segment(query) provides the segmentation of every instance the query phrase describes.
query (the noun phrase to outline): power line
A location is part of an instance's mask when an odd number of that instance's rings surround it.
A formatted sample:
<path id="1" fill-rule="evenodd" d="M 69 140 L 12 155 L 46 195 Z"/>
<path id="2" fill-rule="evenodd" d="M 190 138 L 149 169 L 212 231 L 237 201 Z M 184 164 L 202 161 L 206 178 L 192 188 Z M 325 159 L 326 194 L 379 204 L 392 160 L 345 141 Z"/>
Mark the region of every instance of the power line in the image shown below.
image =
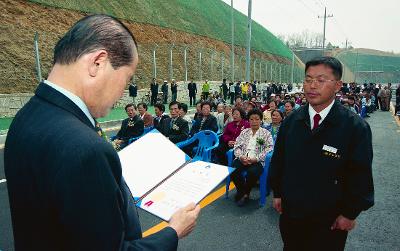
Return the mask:
<path id="1" fill-rule="evenodd" d="M 302 0 L 298 0 L 301 4 L 302 2 L 302 5 L 306 7 L 308 10 L 312 12 L 316 15 L 317 15 L 319 14 L 310 7 Z"/>

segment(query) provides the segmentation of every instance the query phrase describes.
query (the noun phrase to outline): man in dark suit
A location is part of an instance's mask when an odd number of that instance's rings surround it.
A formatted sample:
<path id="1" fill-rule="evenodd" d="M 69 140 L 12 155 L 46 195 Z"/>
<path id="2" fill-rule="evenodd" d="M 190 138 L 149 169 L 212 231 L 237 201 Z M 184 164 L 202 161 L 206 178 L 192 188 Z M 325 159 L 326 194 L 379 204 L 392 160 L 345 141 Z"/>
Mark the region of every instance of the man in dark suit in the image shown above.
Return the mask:
<path id="1" fill-rule="evenodd" d="M 273 205 L 280 214 L 280 230 L 284 245 L 284 250 L 344 250 L 345 244 L 348 232 L 355 227 L 355 220 L 361 212 L 371 207 L 374 203 L 374 192 L 372 174 L 372 161 L 373 155 L 371 133 L 370 127 L 365 121 L 335 100 L 335 94 L 341 89 L 342 65 L 337 59 L 330 57 L 323 57 L 314 59 L 306 63 L 305 71 L 304 90 L 308 104 L 291 113 L 283 122 L 280 127 L 271 163 L 270 182 L 273 192 Z"/>
<path id="2" fill-rule="evenodd" d="M 202 103 L 201 102 L 201 106 L 202 116 L 196 120 L 190 132 L 191 137 L 192 136 L 202 130 L 210 130 L 215 132 L 216 134 L 218 131 L 218 126 L 216 117 L 211 114 L 211 104 L 206 101 Z"/>
<path id="3" fill-rule="evenodd" d="M 128 118 L 123 120 L 121 126 L 121 127 L 117 134 L 115 139 L 114 140 L 115 144 L 118 145 L 118 148 L 121 149 L 127 146 L 129 139 L 136 137 L 138 137 L 142 135 L 144 131 L 144 123 L 142 119 L 137 115 L 137 110 L 136 105 L 132 104 L 128 104 L 125 106 L 125 110 L 128 116 Z"/>
<path id="4" fill-rule="evenodd" d="M 129 86 L 129 96 L 133 98 L 132 99 L 133 104 L 137 105 L 136 104 L 137 90 L 138 90 L 137 86 L 135 82 L 132 82 Z"/>
<path id="5" fill-rule="evenodd" d="M 164 120 L 161 127 L 161 132 L 167 137 L 168 137 L 171 142 L 176 143 L 183 141 L 187 139 L 189 134 L 189 127 L 188 122 L 181 117 L 180 118 L 179 114 L 181 107 L 180 103 L 176 101 L 172 101 L 169 105 L 169 108 L 171 117 L 169 118 Z"/>
<path id="6" fill-rule="evenodd" d="M 161 87 L 161 88 L 163 95 L 163 104 L 166 104 L 168 99 L 168 84 L 166 80 L 165 79 Z"/>
<path id="7" fill-rule="evenodd" d="M 95 130 L 95 119 L 106 115 L 113 105 L 122 95 L 124 90 L 135 71 L 138 60 L 137 46 L 133 36 L 126 26 L 114 18 L 104 15 L 92 15 L 79 20 L 57 43 L 54 50 L 54 64 L 47 80 L 39 84 L 34 96 L 16 115 L 9 130 L 4 153 L 5 171 L 7 181 L 16 250 L 176 250 L 178 239 L 188 234 L 193 230 L 199 210 L 194 204 L 178 211 L 171 219 L 168 227 L 153 235 L 143 238 L 138 216 L 131 193 L 122 176 L 121 164 L 118 155 L 110 144 L 98 135 Z"/>
<path id="8" fill-rule="evenodd" d="M 192 79 L 188 84 L 189 98 L 190 106 L 192 106 L 196 104 L 197 85 L 193 81 Z"/>
<path id="9" fill-rule="evenodd" d="M 224 101 L 226 101 L 228 96 L 228 92 L 229 90 L 228 86 L 226 82 L 226 79 L 223 79 L 223 81 L 221 85 L 220 86 L 220 87 L 222 91 Z"/>
<path id="10" fill-rule="evenodd" d="M 176 101 L 177 99 L 177 84 L 175 79 L 172 79 L 171 86 L 171 101 Z"/>
<path id="11" fill-rule="evenodd" d="M 157 97 L 159 88 L 159 84 L 157 83 L 155 77 L 154 79 L 153 77 L 152 82 L 150 86 L 151 94 L 151 105 L 154 105 L 157 101 Z"/>
<path id="12" fill-rule="evenodd" d="M 157 104 L 154 105 L 155 116 L 153 120 L 153 124 L 154 128 L 162 132 L 162 125 L 164 121 L 165 120 L 169 118 L 169 116 L 165 114 L 164 115 L 165 110 L 165 106 L 162 104 L 157 103 Z"/>

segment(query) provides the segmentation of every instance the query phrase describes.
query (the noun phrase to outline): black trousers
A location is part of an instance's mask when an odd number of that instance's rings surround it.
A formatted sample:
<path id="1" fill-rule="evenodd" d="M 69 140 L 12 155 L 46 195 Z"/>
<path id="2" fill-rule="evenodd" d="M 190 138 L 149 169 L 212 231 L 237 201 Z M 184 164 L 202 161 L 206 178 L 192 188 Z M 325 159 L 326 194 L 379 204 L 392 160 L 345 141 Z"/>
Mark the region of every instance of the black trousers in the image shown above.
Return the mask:
<path id="1" fill-rule="evenodd" d="M 228 151 L 234 147 L 229 147 L 228 144 L 223 141 L 220 136 L 220 143 L 218 147 L 214 150 L 214 152 L 218 160 L 219 164 L 223 165 L 227 165 L 228 163 L 226 155 L 227 151 Z"/>
<path id="2" fill-rule="evenodd" d="M 151 97 L 151 105 L 152 105 L 156 104 L 157 100 L 157 94 L 152 94 Z"/>
<path id="3" fill-rule="evenodd" d="M 177 99 L 177 93 L 175 92 L 173 92 L 171 97 L 171 101 L 176 101 Z"/>
<path id="4" fill-rule="evenodd" d="M 190 102 L 190 106 L 197 104 L 196 103 L 196 95 L 195 94 L 193 95 L 189 95 Z"/>
<path id="5" fill-rule="evenodd" d="M 169 93 L 165 92 L 163 94 L 163 104 L 167 104 L 168 98 L 168 94 Z"/>
<path id="6" fill-rule="evenodd" d="M 344 250 L 345 245 L 348 233 L 347 231 L 335 230 L 331 230 L 330 228 L 337 216 L 331 217 L 324 217 L 300 219 L 291 218 L 283 214 L 280 216 L 279 223 L 281 236 L 284 244 L 283 251 L 301 251 L 305 250 L 310 251 L 318 251 L 322 250 L 327 251 L 338 251 Z"/>
<path id="7" fill-rule="evenodd" d="M 256 183 L 263 171 L 263 166 L 258 162 L 247 166 L 243 165 L 239 159 L 235 159 L 233 162 L 232 166 L 236 169 L 231 175 L 231 179 L 235 185 L 236 188 L 238 193 L 245 194 L 250 194 L 252 187 L 256 185 Z M 247 172 L 247 174 L 244 178 L 242 174 L 243 170 Z"/>
<path id="8" fill-rule="evenodd" d="M 231 92 L 230 95 L 230 101 L 231 105 L 233 105 L 235 100 L 235 93 Z"/>
<path id="9" fill-rule="evenodd" d="M 227 93 L 223 93 L 224 102 L 225 101 L 227 101 L 228 93 L 226 92 Z"/>

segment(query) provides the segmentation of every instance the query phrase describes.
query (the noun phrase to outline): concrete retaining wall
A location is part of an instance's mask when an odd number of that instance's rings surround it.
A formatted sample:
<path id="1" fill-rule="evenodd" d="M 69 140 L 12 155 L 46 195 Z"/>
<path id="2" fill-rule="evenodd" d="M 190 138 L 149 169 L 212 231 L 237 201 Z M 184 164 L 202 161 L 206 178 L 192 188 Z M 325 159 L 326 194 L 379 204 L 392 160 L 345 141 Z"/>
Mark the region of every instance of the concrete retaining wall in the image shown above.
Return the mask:
<path id="1" fill-rule="evenodd" d="M 15 94 L 0 94 L 0 117 L 14 117 L 18 110 L 22 108 L 29 100 L 33 95 L 32 93 L 17 93 Z M 189 98 L 188 96 L 187 85 L 182 82 L 178 82 L 178 95 L 177 100 L 185 103 L 189 104 Z M 132 99 L 129 95 L 128 91 L 125 91 L 122 97 L 115 105 L 115 107 L 123 107 L 127 104 L 132 102 Z M 149 93 L 149 89 L 142 89 L 138 91 L 137 103 L 141 102 L 146 94 Z M 220 82 L 210 82 L 210 92 L 219 91 Z M 200 97 L 202 84 L 197 83 L 198 91 L 198 100 Z M 169 86 L 169 90 L 168 103 L 171 99 L 170 84 Z M 161 84 L 159 88 L 161 91 Z"/>

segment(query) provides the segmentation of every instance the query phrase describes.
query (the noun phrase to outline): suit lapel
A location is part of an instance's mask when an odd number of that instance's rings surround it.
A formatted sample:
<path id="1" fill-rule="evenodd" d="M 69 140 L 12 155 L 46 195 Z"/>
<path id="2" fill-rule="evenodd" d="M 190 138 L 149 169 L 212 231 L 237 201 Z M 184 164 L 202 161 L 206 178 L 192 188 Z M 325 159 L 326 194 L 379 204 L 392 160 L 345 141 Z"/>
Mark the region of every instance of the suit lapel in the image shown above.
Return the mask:
<path id="1" fill-rule="evenodd" d="M 35 92 L 35 94 L 37 97 L 42 99 L 71 113 L 88 126 L 94 129 L 93 125 L 84 113 L 77 105 L 64 95 L 58 91 L 48 85 L 44 83 L 40 83 L 38 87 Z"/>

